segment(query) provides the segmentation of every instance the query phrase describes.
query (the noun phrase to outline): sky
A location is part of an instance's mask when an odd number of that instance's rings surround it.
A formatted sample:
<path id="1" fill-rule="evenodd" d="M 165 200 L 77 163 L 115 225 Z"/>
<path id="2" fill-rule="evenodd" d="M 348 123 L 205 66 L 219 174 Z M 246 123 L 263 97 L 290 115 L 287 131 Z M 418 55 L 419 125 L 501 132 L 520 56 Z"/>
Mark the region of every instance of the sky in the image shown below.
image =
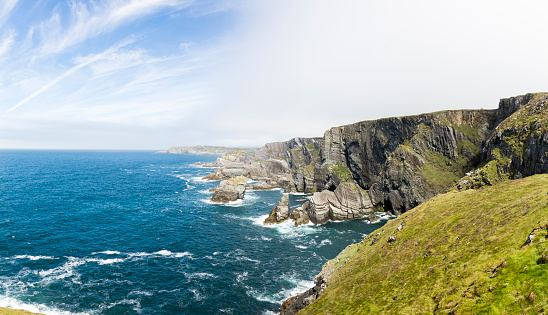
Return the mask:
<path id="1" fill-rule="evenodd" d="M 0 149 L 161 150 L 172 146 L 211 145 L 239 147 L 259 147 L 268 142 L 289 140 L 294 137 L 318 137 L 331 127 L 367 120 L 451 109 L 497 108 L 499 99 L 533 92 L 548 92 L 548 25 L 545 18 L 548 1 L 469 0 L 455 1 L 423 0 L 340 0 L 112 0 L 90 1 L 66 0 L 0 0 Z"/>

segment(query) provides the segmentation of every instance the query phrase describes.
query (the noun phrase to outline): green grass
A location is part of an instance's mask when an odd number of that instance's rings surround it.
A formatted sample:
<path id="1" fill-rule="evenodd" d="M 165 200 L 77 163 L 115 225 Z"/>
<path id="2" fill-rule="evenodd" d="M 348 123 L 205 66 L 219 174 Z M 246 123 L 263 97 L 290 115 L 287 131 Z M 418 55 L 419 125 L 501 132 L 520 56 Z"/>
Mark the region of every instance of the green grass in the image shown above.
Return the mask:
<path id="1" fill-rule="evenodd" d="M 348 167 L 337 161 L 334 165 L 330 166 L 329 170 L 343 182 L 348 181 L 352 181 L 352 175 Z"/>
<path id="2" fill-rule="evenodd" d="M 326 267 L 335 270 L 328 282 L 328 287 L 319 299 L 298 314 L 415 314 L 434 313 L 447 314 L 453 312 L 459 314 L 536 314 L 548 311 L 548 264 L 537 263 L 548 246 L 547 234 L 548 220 L 548 175 L 544 174 L 517 180 L 512 180 L 474 190 L 454 191 L 434 197 L 421 205 L 388 222 L 385 226 L 369 235 L 360 243 L 350 246 L 335 259 L 328 262 Z M 536 236 L 531 245 L 522 247 L 528 236 L 534 229 Z M 388 243 L 388 236 L 396 236 L 396 242 Z M 397 232 L 397 227 L 403 222 L 403 229 Z M 374 236 L 380 240 L 371 245 Z"/>
<path id="3" fill-rule="evenodd" d="M 3 315 L 32 315 L 30 314 L 40 315 L 37 313 L 33 313 L 28 311 L 22 310 L 17 310 L 0 307 L 0 314 Z"/>

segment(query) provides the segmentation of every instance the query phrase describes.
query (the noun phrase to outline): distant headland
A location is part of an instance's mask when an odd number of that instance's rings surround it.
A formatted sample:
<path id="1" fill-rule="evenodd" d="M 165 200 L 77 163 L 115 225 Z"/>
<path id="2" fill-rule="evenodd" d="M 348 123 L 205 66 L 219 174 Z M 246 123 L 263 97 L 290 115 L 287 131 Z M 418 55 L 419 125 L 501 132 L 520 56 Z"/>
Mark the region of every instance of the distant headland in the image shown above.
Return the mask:
<path id="1" fill-rule="evenodd" d="M 251 152 L 249 153 L 253 152 L 257 149 L 251 148 L 235 148 L 219 146 L 175 146 L 167 149 L 155 152 L 155 153 L 160 154 L 180 154 L 203 155 L 223 155 L 229 152 L 236 150 L 241 150 Z"/>

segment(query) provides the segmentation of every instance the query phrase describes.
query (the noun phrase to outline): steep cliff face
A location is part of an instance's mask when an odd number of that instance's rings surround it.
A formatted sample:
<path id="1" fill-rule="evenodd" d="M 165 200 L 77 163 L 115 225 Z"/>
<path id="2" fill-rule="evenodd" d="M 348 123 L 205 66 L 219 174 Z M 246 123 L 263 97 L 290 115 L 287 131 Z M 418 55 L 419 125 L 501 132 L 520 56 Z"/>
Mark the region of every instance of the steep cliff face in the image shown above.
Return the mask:
<path id="1" fill-rule="evenodd" d="M 457 185 L 457 189 L 464 189 L 475 188 L 487 185 L 491 185 L 502 180 L 519 178 L 535 174 L 548 173 L 548 93 L 534 93 L 501 100 L 497 114 L 497 125 L 493 131 L 486 140 L 482 148 L 480 168 L 472 171 L 462 178 Z"/>
<path id="2" fill-rule="evenodd" d="M 444 111 L 413 116 L 388 118 L 357 123 L 329 129 L 322 138 L 295 138 L 288 141 L 267 144 L 244 161 L 239 158 L 241 167 L 217 171 L 219 178 L 235 175 L 242 175 L 266 182 L 268 187 L 283 187 L 286 192 L 297 192 L 314 193 L 324 191 L 336 192 L 339 186 L 346 183 L 355 184 L 367 194 L 373 209 L 388 210 L 398 214 L 414 207 L 428 199 L 451 188 L 465 175 L 473 177 L 465 184 L 459 183 L 460 187 L 477 186 L 474 181 L 487 171 L 496 170 L 500 178 L 514 178 L 548 171 L 548 121 L 546 114 L 547 93 L 536 93 L 501 100 L 497 110 L 462 110 Z M 314 211 L 326 203 L 318 202 L 316 207 L 304 207 L 303 210 L 313 222 L 324 222 Z M 488 166 L 484 171 L 470 171 L 476 169 L 482 162 Z M 327 192 L 316 199 L 332 201 Z M 357 218 L 354 214 L 347 218 Z"/>
<path id="3" fill-rule="evenodd" d="M 404 211 L 447 189 L 468 170 L 478 163 L 482 142 L 493 128 L 497 115 L 496 110 L 461 110 L 459 111 L 448 111 L 405 117 L 400 117 L 361 122 L 354 124 L 330 129 L 325 134 L 323 164 L 328 165 L 340 164 L 347 167 L 353 180 L 362 188 L 368 190 L 373 203 L 396 212 Z"/>
<path id="4" fill-rule="evenodd" d="M 545 312 L 548 295 L 548 242 L 548 223 L 546 215 L 548 175 L 543 174 L 512 181 L 507 181 L 483 189 L 441 194 L 393 220 L 388 221 L 382 228 L 369 234 L 363 241 L 349 246 L 334 259 L 326 263 L 315 280 L 315 286 L 309 290 L 284 302 L 281 308 L 281 314 L 387 314 L 541 314 Z"/>
<path id="5" fill-rule="evenodd" d="M 548 172 L 548 93 L 536 93 L 509 99 L 505 103 L 509 103 L 508 107 L 516 110 L 514 113 L 502 121 L 487 140 L 482 151 L 482 156 L 484 161 L 488 161 L 496 159 L 499 152 L 501 157 L 508 157 L 511 161 L 510 167 L 524 176 L 528 176 Z"/>

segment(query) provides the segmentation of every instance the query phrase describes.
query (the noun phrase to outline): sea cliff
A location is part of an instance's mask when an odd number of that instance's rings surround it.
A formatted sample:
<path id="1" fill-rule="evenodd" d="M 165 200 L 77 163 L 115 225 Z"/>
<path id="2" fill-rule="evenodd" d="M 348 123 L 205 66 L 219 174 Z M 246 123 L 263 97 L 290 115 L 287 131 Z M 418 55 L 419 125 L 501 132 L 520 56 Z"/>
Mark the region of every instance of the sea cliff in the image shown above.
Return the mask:
<path id="1" fill-rule="evenodd" d="M 533 174 L 546 171 L 546 147 L 537 145 L 544 142 L 544 105 L 548 94 L 536 93 L 501 100 L 498 109 L 488 110 L 450 110 L 412 116 L 387 118 L 363 122 L 328 129 L 321 138 L 295 138 L 288 141 L 269 143 L 252 153 L 235 151 L 226 154 L 214 165 L 220 168 L 205 179 L 222 180 L 237 176 L 243 176 L 259 183 L 247 187 L 257 189 L 283 188 L 285 192 L 298 192 L 312 194 L 308 201 L 289 217 L 297 224 L 310 221 L 317 224 L 332 220 L 342 220 L 362 218 L 376 211 L 389 211 L 395 214 L 401 214 L 419 205 L 428 199 L 457 185 L 462 178 L 473 173 L 478 167 L 495 160 L 503 177 L 513 177 Z M 530 117 L 527 127 L 516 126 L 513 122 L 523 116 Z"/>
<path id="2" fill-rule="evenodd" d="M 455 313 L 501 312 L 535 314 L 543 312 L 548 291 L 544 278 L 547 273 L 548 251 L 547 240 L 548 181 L 548 93 L 535 93 L 500 100 L 498 110 L 442 112 L 426 115 L 433 118 L 408 140 L 400 145 L 401 139 L 409 139 L 404 130 L 415 123 L 400 124 L 392 119 L 387 124 L 396 130 L 369 131 L 370 135 L 349 141 L 344 130 L 332 129 L 325 134 L 332 133 L 329 150 L 336 161 L 346 161 L 353 178 L 361 187 L 368 188 L 373 204 L 391 205 L 393 211 L 406 210 L 404 214 L 369 235 L 360 243 L 350 246 L 322 268 L 313 288 L 284 302 L 281 309 L 281 314 L 294 314 L 301 309 L 303 314 L 328 313 Z M 362 134 L 367 131 L 354 132 L 350 134 Z M 403 201 L 394 206 L 399 197 Z M 354 150 L 348 143 L 355 143 Z"/>

